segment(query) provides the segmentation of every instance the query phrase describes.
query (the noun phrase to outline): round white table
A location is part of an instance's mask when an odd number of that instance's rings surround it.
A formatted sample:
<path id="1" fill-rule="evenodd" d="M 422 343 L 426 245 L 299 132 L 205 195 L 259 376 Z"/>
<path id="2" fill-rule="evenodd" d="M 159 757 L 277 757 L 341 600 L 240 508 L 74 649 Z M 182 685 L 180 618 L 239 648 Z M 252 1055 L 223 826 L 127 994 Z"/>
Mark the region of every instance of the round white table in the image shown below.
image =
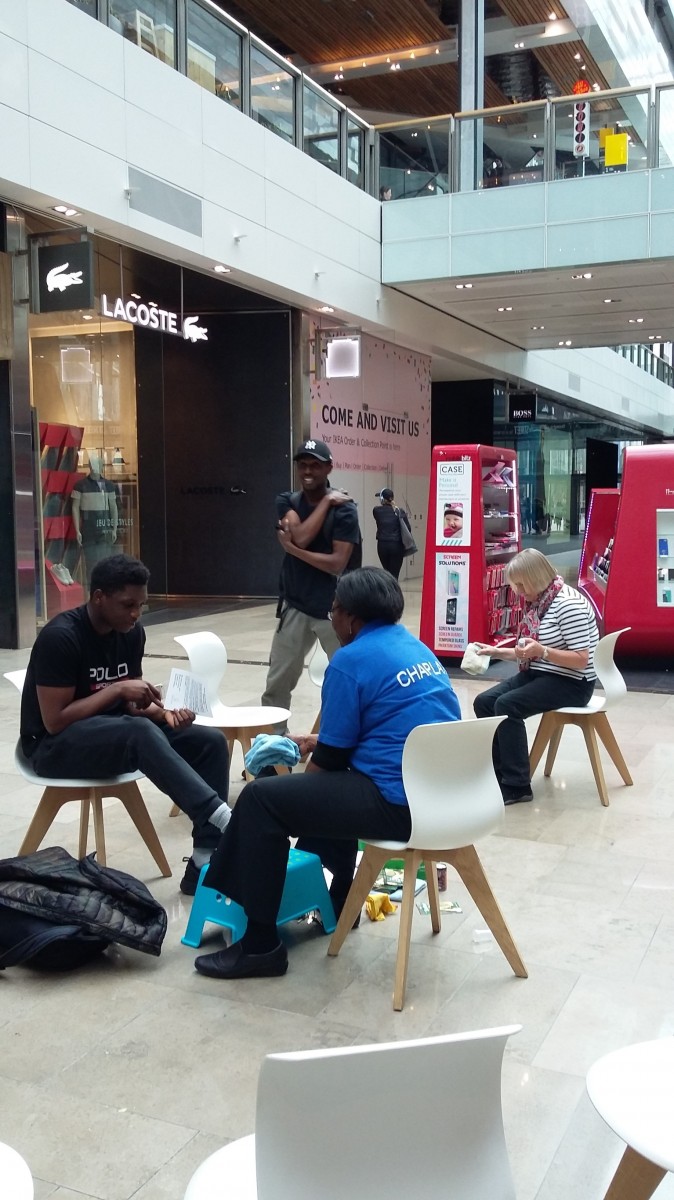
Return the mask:
<path id="1" fill-rule="evenodd" d="M 610 1053 L 593 1064 L 587 1075 L 587 1091 L 594 1106 L 604 1120 L 628 1145 L 605 1196 L 605 1200 L 649 1200 L 667 1172 L 674 1171 L 674 1036 L 629 1046 Z"/>

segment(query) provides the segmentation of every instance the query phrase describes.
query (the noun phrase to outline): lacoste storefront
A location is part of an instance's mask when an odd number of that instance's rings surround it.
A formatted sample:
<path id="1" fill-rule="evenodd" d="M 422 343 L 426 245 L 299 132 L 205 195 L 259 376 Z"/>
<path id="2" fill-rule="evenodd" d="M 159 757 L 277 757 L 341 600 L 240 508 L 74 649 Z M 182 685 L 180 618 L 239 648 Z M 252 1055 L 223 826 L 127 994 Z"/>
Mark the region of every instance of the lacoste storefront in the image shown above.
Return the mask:
<path id="1" fill-rule="evenodd" d="M 26 438 L 19 444 L 9 428 L 3 435 L 13 454 L 19 445 L 25 461 L 15 466 L 16 586 L 18 609 L 33 606 L 33 627 L 85 599 L 92 569 L 100 559 L 118 551 L 141 556 L 151 569 L 151 592 L 161 595 L 273 595 L 278 571 L 269 552 L 274 537 L 268 515 L 275 491 L 287 485 L 291 419 L 292 314 L 287 308 L 224 282 L 29 213 L 14 212 L 25 225 L 27 277 L 22 286 L 18 254 L 13 260 L 14 293 L 11 368 L 4 383 L 10 415 L 26 376 L 31 408 L 26 414 L 31 450 L 32 521 L 26 504 Z M 0 628 L 0 645 L 30 644 L 30 619 L 17 613 L 17 630 Z M 250 529 L 257 526 L 264 533 L 250 548 Z M 26 293 L 21 310 L 17 305 L 17 287 Z"/>

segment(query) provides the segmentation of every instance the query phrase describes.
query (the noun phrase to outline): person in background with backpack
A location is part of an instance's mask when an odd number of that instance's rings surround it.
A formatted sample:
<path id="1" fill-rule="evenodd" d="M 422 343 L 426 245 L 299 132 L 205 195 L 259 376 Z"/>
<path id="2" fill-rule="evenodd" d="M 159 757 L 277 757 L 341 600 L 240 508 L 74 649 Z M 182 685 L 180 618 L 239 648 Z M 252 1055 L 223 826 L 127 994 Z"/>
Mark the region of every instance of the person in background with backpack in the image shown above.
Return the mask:
<path id="1" fill-rule="evenodd" d="M 340 646 L 329 617 L 334 598 L 337 578 L 347 570 L 360 566 L 361 540 L 356 503 L 344 492 L 330 487 L 329 480 L 333 462 L 329 448 L 322 441 L 307 439 L 294 454 L 301 491 L 280 493 L 276 500 L 278 540 L 285 552 L 281 573 L 279 605 L 279 623 L 272 642 L 270 661 L 262 705 L 289 708 L 291 695 L 302 673 L 305 657 L 317 639 L 330 659 Z"/>
<path id="2" fill-rule="evenodd" d="M 404 549 L 399 521 L 403 520 L 411 533 L 411 526 L 406 512 L 394 505 L 394 492 L 389 488 L 385 488 L 375 495 L 380 499 L 380 505 L 373 508 L 373 515 L 377 528 L 377 553 L 382 566 L 398 581 L 404 557 Z"/>

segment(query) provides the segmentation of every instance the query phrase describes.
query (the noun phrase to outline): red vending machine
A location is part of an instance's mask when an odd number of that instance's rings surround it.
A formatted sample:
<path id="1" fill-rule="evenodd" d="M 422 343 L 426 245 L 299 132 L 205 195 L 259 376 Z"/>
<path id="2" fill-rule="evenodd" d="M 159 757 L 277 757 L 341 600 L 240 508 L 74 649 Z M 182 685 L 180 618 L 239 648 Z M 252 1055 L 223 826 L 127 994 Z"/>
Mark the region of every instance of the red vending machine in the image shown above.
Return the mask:
<path id="1" fill-rule="evenodd" d="M 505 582 L 505 566 L 521 547 L 516 455 L 514 451 L 475 444 L 433 447 L 429 492 L 428 517 L 421 609 L 420 639 L 440 657 L 461 657 L 469 641 L 494 642 L 515 633 L 520 602 Z"/>
<path id="2" fill-rule="evenodd" d="M 594 606 L 602 634 L 631 627 L 619 640 L 620 653 L 652 655 L 674 655 L 674 445 L 650 445 L 625 448 L 621 489 L 593 489 L 589 507 L 579 573 L 579 588 Z"/>

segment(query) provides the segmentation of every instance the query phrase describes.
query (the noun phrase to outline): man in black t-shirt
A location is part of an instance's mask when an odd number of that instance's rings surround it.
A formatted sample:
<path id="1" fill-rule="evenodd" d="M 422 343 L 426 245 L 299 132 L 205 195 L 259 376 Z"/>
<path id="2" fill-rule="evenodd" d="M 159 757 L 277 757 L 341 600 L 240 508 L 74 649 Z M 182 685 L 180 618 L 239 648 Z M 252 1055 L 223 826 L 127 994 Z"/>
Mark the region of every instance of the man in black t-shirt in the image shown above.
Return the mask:
<path id="1" fill-rule="evenodd" d="M 227 805 L 229 761 L 226 741 L 220 730 L 194 725 L 194 713 L 186 709 L 165 710 L 158 689 L 141 678 L 145 633 L 138 620 L 147 599 L 148 570 L 139 560 L 120 554 L 105 558 L 92 569 L 89 603 L 54 617 L 39 633 L 32 650 L 23 689 L 20 728 L 22 748 L 37 773 L 47 778 L 104 778 L 138 769 L 193 820 L 193 852 L 180 887 L 185 894 L 194 894 L 200 868 L 208 860 L 231 816 Z"/>
<path id="2" fill-rule="evenodd" d="M 262 705 L 290 708 L 291 694 L 301 675 L 306 655 L 318 638 L 329 659 L 340 646 L 328 616 L 332 606 L 338 576 L 347 569 L 354 549 L 361 541 L 356 505 L 346 493 L 330 488 L 329 477 L 333 464 L 329 448 L 321 441 L 309 439 L 298 448 L 294 457 L 302 490 L 298 493 L 284 492 L 276 498 L 278 539 L 285 552 L 281 575 L 281 608 L 278 628 L 274 635 L 270 655 L 270 663 Z"/>

